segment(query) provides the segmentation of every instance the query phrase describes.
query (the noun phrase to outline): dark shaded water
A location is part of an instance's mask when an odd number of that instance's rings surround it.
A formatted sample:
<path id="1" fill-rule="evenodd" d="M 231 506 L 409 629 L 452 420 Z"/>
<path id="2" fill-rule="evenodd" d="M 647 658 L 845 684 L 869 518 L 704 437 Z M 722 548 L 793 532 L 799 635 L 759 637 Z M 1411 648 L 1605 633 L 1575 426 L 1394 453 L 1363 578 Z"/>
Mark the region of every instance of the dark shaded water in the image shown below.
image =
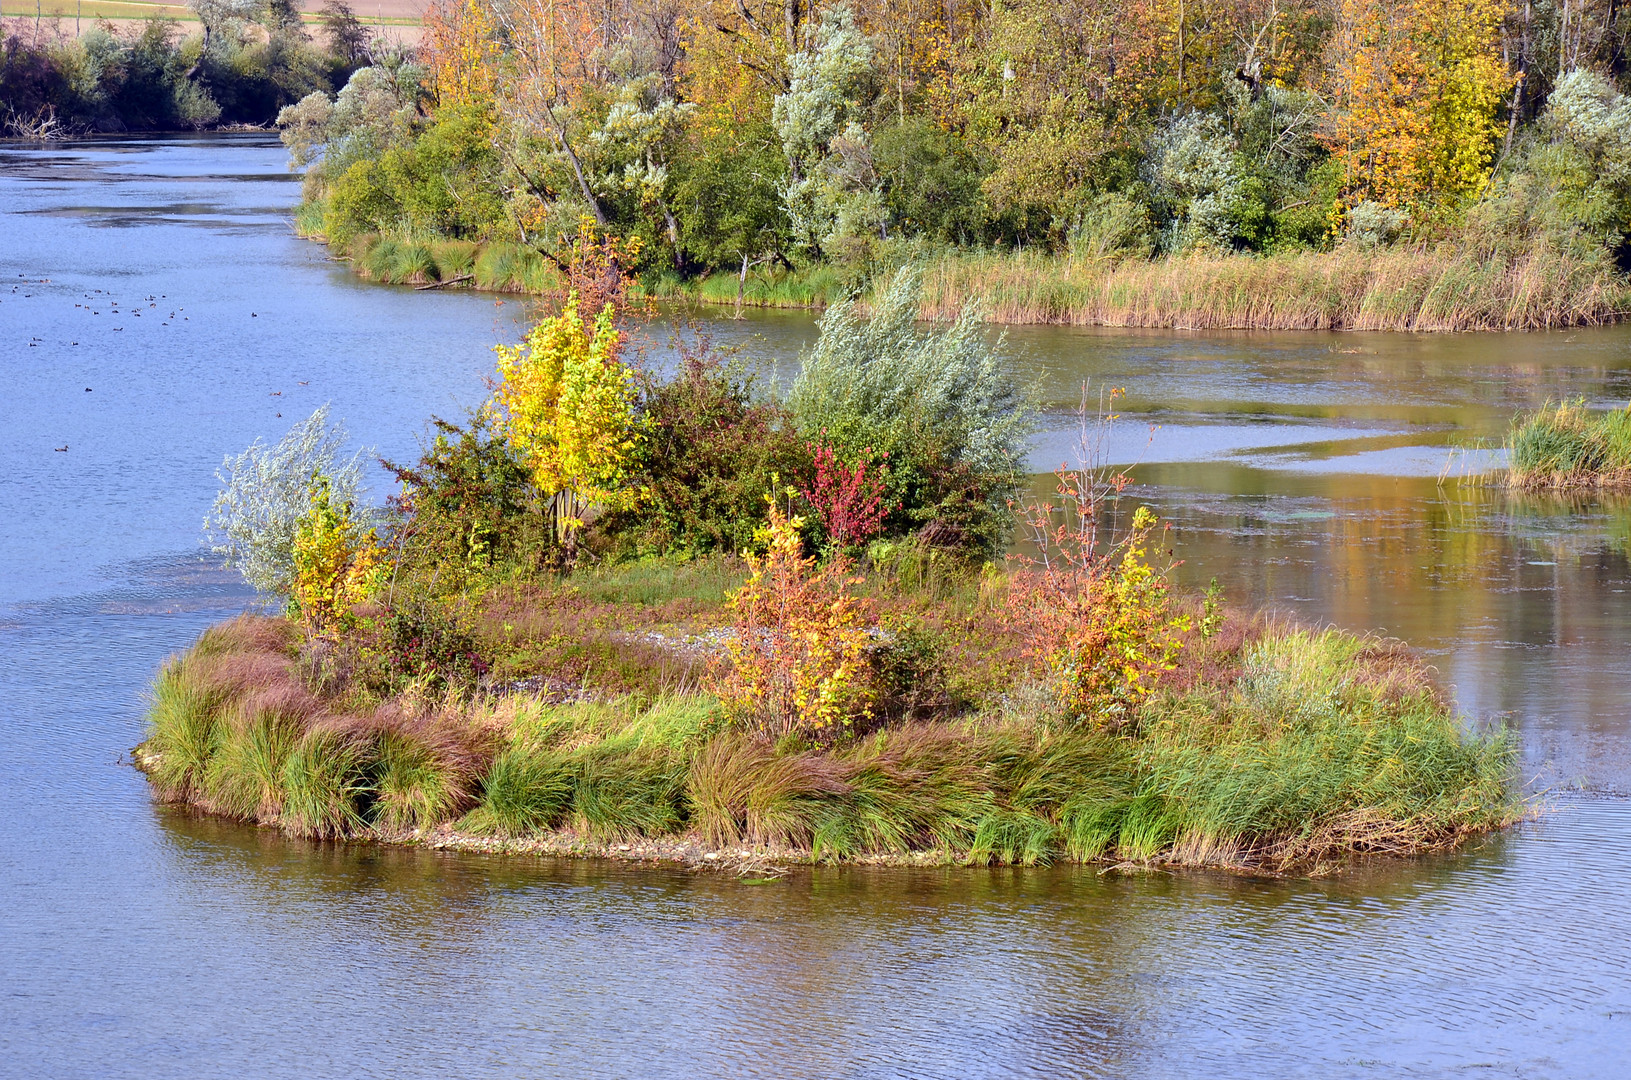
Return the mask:
<path id="1" fill-rule="evenodd" d="M 1130 391 L 1119 457 L 1141 457 L 1142 492 L 1178 523 L 1182 575 L 1319 620 L 1402 635 L 1429 652 L 1473 718 L 1506 717 L 1520 729 L 1537 787 L 1579 788 L 1539 822 L 1455 856 L 1374 867 L 1336 880 L 1263 882 L 1206 874 L 1114 876 L 1081 869 L 803 872 L 771 887 L 676 872 L 305 843 L 157 809 L 121 755 L 140 738 L 140 693 L 160 659 L 253 597 L 199 554 L 196 536 L 220 457 L 332 400 L 362 442 L 407 457 L 425 418 L 479 401 L 494 337 L 513 334 L 521 305 L 482 296 L 364 287 L 288 231 L 284 217 L 298 190 L 264 137 L 0 148 L 0 814 L 0 1076 L 912 1076 L 1621 1076 L 1631 1036 L 1631 753 L 1631 505 L 1530 501 L 1435 484 L 1450 442 L 1498 438 L 1512 408 L 1567 393 L 1606 403 L 1631 394 L 1631 336 L 1622 330 L 1532 336 L 1196 335 L 1021 329 L 1009 335 L 1017 360 L 1064 412 L 1083 378 Z M 713 328 L 785 362 L 812 333 L 808 317 L 769 315 Z M 1068 447 L 1063 420 L 1036 455 L 1045 467 Z"/>

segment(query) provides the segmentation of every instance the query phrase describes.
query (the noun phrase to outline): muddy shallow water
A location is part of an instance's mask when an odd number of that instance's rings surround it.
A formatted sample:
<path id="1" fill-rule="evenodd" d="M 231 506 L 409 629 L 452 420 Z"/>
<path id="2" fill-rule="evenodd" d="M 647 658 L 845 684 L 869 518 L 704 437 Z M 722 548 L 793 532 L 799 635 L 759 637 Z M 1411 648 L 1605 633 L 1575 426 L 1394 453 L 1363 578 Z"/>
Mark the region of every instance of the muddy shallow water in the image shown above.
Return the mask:
<path id="1" fill-rule="evenodd" d="M 1631 502 L 1534 500 L 1436 482 L 1452 445 L 1494 444 L 1513 409 L 1568 394 L 1607 404 L 1631 397 L 1631 331 L 1497 336 L 1195 334 L 1015 327 L 1008 335 L 1015 364 L 1039 384 L 1053 416 L 1034 457 L 1042 470 L 1069 452 L 1071 407 L 1085 378 L 1129 391 L 1114 456 L 1139 461 L 1140 493 L 1176 523 L 1180 576 L 1317 621 L 1398 634 L 1426 651 L 1474 723 L 1505 718 L 1522 733 L 1526 778 L 1553 808 L 1541 820 L 1452 856 L 1378 865 L 1331 880 L 1261 881 L 1206 874 L 1105 875 L 1096 869 L 802 870 L 771 886 L 674 870 L 307 843 L 154 807 L 122 755 L 140 738 L 142 690 L 160 659 L 254 598 L 197 546 L 219 459 L 331 400 L 360 441 L 406 458 L 430 413 L 454 416 L 481 398 L 493 339 L 513 336 L 527 305 L 513 298 L 365 286 L 288 230 L 298 186 L 264 136 L 0 148 L 0 721 L 0 1073 L 23 1076 L 1198 1076 L 1618 1076 L 1631 1035 L 1631 647 Z M 761 313 L 709 325 L 786 372 L 814 328 L 807 314 Z M 1471 452 L 1451 472 L 1486 463 Z"/>

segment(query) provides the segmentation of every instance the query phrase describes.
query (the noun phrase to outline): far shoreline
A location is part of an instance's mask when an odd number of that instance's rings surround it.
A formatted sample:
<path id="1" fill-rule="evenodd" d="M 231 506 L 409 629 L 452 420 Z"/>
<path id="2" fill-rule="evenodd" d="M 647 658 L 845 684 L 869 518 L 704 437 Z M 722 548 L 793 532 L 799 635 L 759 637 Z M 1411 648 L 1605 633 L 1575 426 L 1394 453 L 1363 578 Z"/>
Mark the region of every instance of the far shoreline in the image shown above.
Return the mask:
<path id="1" fill-rule="evenodd" d="M 1496 264 L 1448 245 L 1369 249 L 1351 247 L 1270 255 L 1208 254 L 1153 259 L 1087 260 L 1029 252 L 944 252 L 919 259 L 923 282 L 921 318 L 949 322 L 969 303 L 977 303 L 994 326 L 1049 325 L 1187 331 L 1282 331 L 1452 333 L 1573 329 L 1620 324 L 1631 315 L 1631 278 L 1579 257 L 1530 253 Z M 367 233 L 340 243 L 324 235 L 310 203 L 295 210 L 295 233 L 328 247 L 331 257 L 365 280 L 431 291 L 450 288 L 545 296 L 561 291 L 553 260 L 539 250 L 519 244 L 454 240 L 422 241 Z M 819 311 L 846 298 L 866 306 L 890 274 L 875 274 L 859 288 L 827 264 L 792 271 L 756 269 L 744 275 L 721 272 L 688 280 L 648 271 L 635 293 L 649 301 L 699 304 L 720 310 L 753 308 Z"/>

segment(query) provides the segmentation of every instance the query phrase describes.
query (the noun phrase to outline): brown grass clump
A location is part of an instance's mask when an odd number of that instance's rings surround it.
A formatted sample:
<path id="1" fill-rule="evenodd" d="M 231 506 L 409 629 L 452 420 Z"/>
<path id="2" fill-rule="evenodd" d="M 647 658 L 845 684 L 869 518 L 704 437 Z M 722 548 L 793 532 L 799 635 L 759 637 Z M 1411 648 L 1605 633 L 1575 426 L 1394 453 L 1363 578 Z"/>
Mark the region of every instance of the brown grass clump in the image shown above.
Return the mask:
<path id="1" fill-rule="evenodd" d="M 813 751 L 778 755 L 767 739 L 734 735 L 714 739 L 693 761 L 689 789 L 696 829 L 712 844 L 731 846 L 746 843 L 775 847 L 808 847 L 813 834 L 812 809 L 822 796 L 839 796 L 851 790 L 844 779 L 845 769 L 828 755 Z"/>
<path id="2" fill-rule="evenodd" d="M 428 827 L 469 810 L 480 793 L 480 778 L 492 761 L 496 741 L 489 725 L 474 722 L 457 707 L 394 704 L 363 711 L 338 710 L 303 683 L 292 648 L 294 635 L 283 620 L 244 616 L 207 631 L 193 650 L 169 662 L 155 685 L 150 735 L 135 754 L 161 798 L 247 821 L 278 826 L 296 835 L 348 836 L 369 828 L 362 811 L 371 808 L 378 828 L 395 833 Z"/>

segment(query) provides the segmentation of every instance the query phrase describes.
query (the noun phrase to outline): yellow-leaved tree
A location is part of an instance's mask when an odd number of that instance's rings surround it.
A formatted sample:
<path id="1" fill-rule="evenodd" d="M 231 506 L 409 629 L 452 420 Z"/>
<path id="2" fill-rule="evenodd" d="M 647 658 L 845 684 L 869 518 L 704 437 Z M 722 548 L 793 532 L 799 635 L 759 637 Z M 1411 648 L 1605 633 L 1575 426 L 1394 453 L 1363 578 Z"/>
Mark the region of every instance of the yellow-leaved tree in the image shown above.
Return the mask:
<path id="1" fill-rule="evenodd" d="M 1514 79 L 1501 55 L 1500 34 L 1504 10 L 1501 0 L 1343 0 L 1330 48 L 1333 96 L 1337 109 L 1331 140 L 1333 153 L 1348 169 L 1351 195 L 1393 206 L 1422 207 L 1453 206 L 1478 193 L 1485 183 L 1501 129 L 1497 112 Z"/>
<path id="2" fill-rule="evenodd" d="M 613 303 L 607 303 L 592 323 L 580 314 L 578 292 L 573 290 L 560 314 L 537 323 L 518 346 L 497 346 L 500 381 L 493 396 L 500 430 L 529 466 L 535 484 L 548 499 L 558 539 L 569 547 L 593 510 L 620 507 L 633 496 L 628 487 L 629 464 L 642 438 L 632 371 L 619 359 L 623 336 L 615 324 Z"/>
<path id="3" fill-rule="evenodd" d="M 352 608 L 380 592 L 387 568 L 382 549 L 374 530 L 355 520 L 350 502 L 335 504 L 329 477 L 319 473 L 312 480 L 309 511 L 297 524 L 294 537 L 291 600 L 313 631 L 321 632 L 345 625 L 352 615 Z"/>
<path id="4" fill-rule="evenodd" d="M 430 81 L 439 106 L 454 109 L 472 104 L 485 105 L 493 100 L 503 48 L 502 30 L 487 0 L 435 0 L 425 15 L 424 39 L 419 53 L 430 70 Z"/>

